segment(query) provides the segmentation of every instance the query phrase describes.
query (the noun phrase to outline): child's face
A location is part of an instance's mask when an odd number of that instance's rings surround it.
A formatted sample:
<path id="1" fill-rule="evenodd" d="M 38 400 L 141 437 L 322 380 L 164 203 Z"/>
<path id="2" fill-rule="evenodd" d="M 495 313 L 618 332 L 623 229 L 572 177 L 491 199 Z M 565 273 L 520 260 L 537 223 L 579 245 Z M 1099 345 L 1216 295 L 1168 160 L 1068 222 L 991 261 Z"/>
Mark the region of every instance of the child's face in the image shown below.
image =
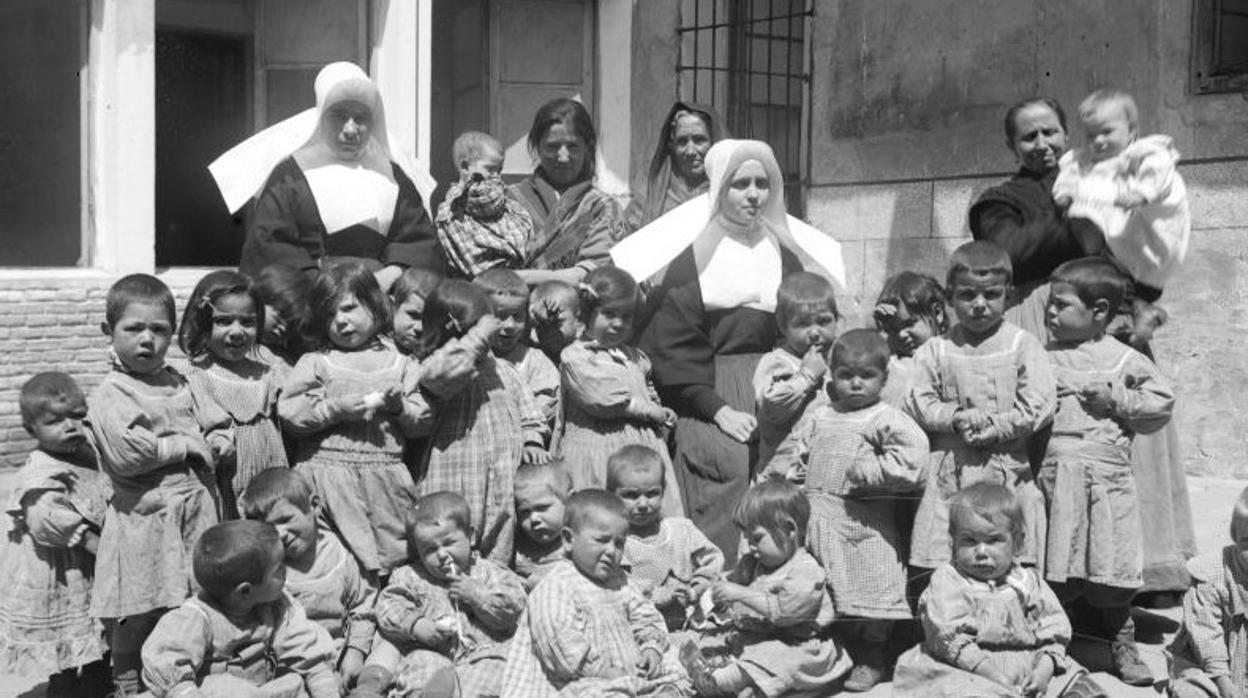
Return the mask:
<path id="1" fill-rule="evenodd" d="M 838 363 L 832 366 L 829 390 L 831 399 L 852 410 L 862 409 L 876 404 L 880 398 L 880 394 L 886 379 L 886 372 L 874 361 L 860 359 Z"/>
<path id="2" fill-rule="evenodd" d="M 425 307 L 425 299 L 418 294 L 412 293 L 395 309 L 393 321 L 393 334 L 394 340 L 399 349 L 406 353 L 413 353 L 417 350 L 423 329 L 423 315 Z"/>
<path id="3" fill-rule="evenodd" d="M 286 331 L 286 318 L 273 306 L 266 304 L 264 308 L 264 322 L 260 332 L 260 340 L 264 345 L 277 346 L 283 344 Z"/>
<path id="4" fill-rule="evenodd" d="M 284 550 L 284 560 L 289 563 L 301 560 L 315 551 L 318 536 L 316 522 L 316 517 L 319 504 L 315 499 L 307 512 L 285 499 L 277 501 L 268 511 L 263 521 L 275 527 L 278 531 Z"/>
<path id="5" fill-rule="evenodd" d="M 116 322 L 111 327 L 105 326 L 105 332 L 110 338 L 110 343 L 117 357 L 129 370 L 140 374 L 153 372 L 164 365 L 165 356 L 172 340 L 173 328 L 167 309 L 158 303 L 136 301 L 127 305 Z"/>
<path id="6" fill-rule="evenodd" d="M 564 546 L 565 552 L 579 572 L 587 578 L 599 584 L 606 584 L 617 577 L 629 526 L 625 518 L 601 509 L 588 511 L 578 530 L 564 529 Z"/>
<path id="7" fill-rule="evenodd" d="M 595 340 L 604 347 L 611 348 L 621 346 L 627 343 L 632 335 L 635 313 L 635 304 L 631 302 L 606 303 L 601 306 L 595 314 L 588 332 L 590 338 Z"/>
<path id="8" fill-rule="evenodd" d="M 208 352 L 217 359 L 226 362 L 236 362 L 245 359 L 256 343 L 258 331 L 255 306 L 251 298 L 246 294 L 236 293 L 220 297 L 212 307 L 212 325 L 208 343 Z"/>
<path id="9" fill-rule="evenodd" d="M 470 570 L 471 554 L 470 532 L 463 530 L 454 522 L 448 519 L 439 521 L 435 524 L 415 527 L 413 541 L 417 556 L 427 572 L 436 579 L 449 581 Z"/>
<path id="10" fill-rule="evenodd" d="M 746 540 L 748 551 L 758 560 L 759 564 L 768 569 L 774 569 L 784 564 L 790 557 L 785 548 L 765 526 L 754 526 L 747 529 L 742 529 L 742 533 Z"/>
<path id="11" fill-rule="evenodd" d="M 559 537 L 562 530 L 565 510 L 564 504 L 552 491 L 549 484 L 541 480 L 525 483 L 517 487 L 515 494 L 516 515 L 521 532 L 532 541 L 541 546 L 550 545 Z"/>
<path id="12" fill-rule="evenodd" d="M 785 347 L 796 356 L 804 356 L 812 346 L 817 347 L 822 351 L 832 344 L 835 338 L 837 317 L 831 310 L 823 310 L 816 312 L 798 312 L 787 318 L 783 330 Z"/>
<path id="13" fill-rule="evenodd" d="M 1015 553 L 1013 538 L 1004 522 L 998 523 L 974 514 L 962 515 L 953 540 L 955 566 L 965 575 L 981 581 L 992 581 L 1004 577 L 1012 565 Z"/>
<path id="14" fill-rule="evenodd" d="M 881 328 L 885 333 L 891 354 L 901 357 L 910 357 L 925 343 L 937 333 L 927 316 L 912 313 L 902 304 L 893 316 L 883 323 Z M 938 319 L 943 316 L 943 308 L 935 309 L 932 317 Z"/>
<path id="15" fill-rule="evenodd" d="M 1008 286 L 1003 276 L 994 274 L 978 275 L 964 273 L 957 276 L 951 290 L 953 310 L 959 322 L 974 335 L 983 335 L 993 332 L 1000 324 L 1003 317 L 1008 290 Z"/>
<path id="16" fill-rule="evenodd" d="M 512 296 L 494 295 L 495 316 L 499 321 L 499 330 L 495 336 L 492 347 L 496 356 L 504 356 L 513 351 L 523 338 L 527 329 L 528 309 L 528 299 Z"/>
<path id="17" fill-rule="evenodd" d="M 1081 119 L 1087 140 L 1096 161 L 1104 160 L 1120 154 L 1135 139 L 1136 131 L 1130 124 L 1122 106 L 1114 103 L 1103 103 Z"/>
<path id="18" fill-rule="evenodd" d="M 336 347 L 346 350 L 357 349 L 371 340 L 377 332 L 376 320 L 371 312 L 352 294 L 344 294 L 338 304 L 328 330 L 328 337 Z"/>
<path id="19" fill-rule="evenodd" d="M 664 492 L 663 471 L 661 463 L 655 462 L 646 467 L 634 467 L 628 468 L 619 473 L 617 486 L 613 492 L 623 501 L 628 514 L 630 528 L 635 530 L 652 528 L 662 519 L 662 500 Z"/>
<path id="20" fill-rule="evenodd" d="M 501 173 L 504 160 L 504 154 L 497 149 L 487 148 L 477 158 L 461 162 L 459 167 L 460 177 L 464 180 L 470 179 L 475 174 L 480 174 L 484 179 Z"/>
<path id="21" fill-rule="evenodd" d="M 1054 282 L 1051 287 L 1049 298 L 1046 308 L 1046 318 L 1049 332 L 1054 341 L 1066 343 L 1077 343 L 1096 338 L 1103 333 L 1105 317 L 1105 312 L 1090 307 L 1085 304 L 1071 284 L 1062 282 Z"/>
<path id="22" fill-rule="evenodd" d="M 60 402 L 48 405 L 30 424 L 26 425 L 29 432 L 37 441 L 40 449 L 50 453 L 65 454 L 73 454 L 86 443 L 86 432 L 82 424 L 87 412 L 85 402 L 80 399 L 70 402 Z"/>

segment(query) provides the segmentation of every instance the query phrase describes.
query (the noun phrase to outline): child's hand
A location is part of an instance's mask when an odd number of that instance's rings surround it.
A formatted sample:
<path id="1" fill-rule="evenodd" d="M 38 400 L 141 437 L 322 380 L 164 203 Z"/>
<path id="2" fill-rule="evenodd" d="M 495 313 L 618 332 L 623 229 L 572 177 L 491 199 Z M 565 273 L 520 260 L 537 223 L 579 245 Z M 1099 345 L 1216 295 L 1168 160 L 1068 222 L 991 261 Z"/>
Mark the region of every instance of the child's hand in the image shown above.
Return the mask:
<path id="1" fill-rule="evenodd" d="M 85 551 L 93 556 L 97 554 L 99 541 L 99 535 L 94 531 L 85 531 L 82 536 L 80 544 Z"/>
<path id="2" fill-rule="evenodd" d="M 1058 208 L 1064 209 L 1069 207 L 1074 199 L 1068 194 L 1062 194 L 1054 197 L 1054 202 Z"/>
<path id="3" fill-rule="evenodd" d="M 522 463 L 527 464 L 544 464 L 549 462 L 551 457 L 548 451 L 541 447 L 531 445 L 527 445 L 523 447 L 522 456 Z"/>
<path id="4" fill-rule="evenodd" d="M 184 436 L 187 458 L 198 461 L 208 468 L 213 468 L 215 461 L 214 455 L 207 443 L 202 437 L 193 435 Z"/>
<path id="5" fill-rule="evenodd" d="M 1112 416 L 1115 407 L 1112 395 L 1112 387 L 1110 383 L 1104 382 L 1085 386 L 1077 392 L 1077 398 L 1087 412 L 1093 417 L 1102 418 Z"/>
<path id="6" fill-rule="evenodd" d="M 821 345 L 811 345 L 802 358 L 801 363 L 801 370 L 804 370 L 816 379 L 821 379 L 827 371 L 827 363 L 824 358 Z"/>
<path id="7" fill-rule="evenodd" d="M 982 677 L 997 683 L 1003 686 L 1014 688 L 1014 685 L 1008 677 L 989 662 L 984 660 L 975 670 L 974 673 Z"/>
<path id="8" fill-rule="evenodd" d="M 1056 393 L 1058 398 L 1066 397 L 1075 394 L 1076 392 L 1075 388 L 1059 376 L 1055 381 L 1056 385 Z"/>
<path id="9" fill-rule="evenodd" d="M 236 453 L 234 444 L 232 439 L 223 435 L 219 438 L 212 438 L 210 445 L 213 458 L 213 463 L 219 463 L 233 459 Z"/>
<path id="10" fill-rule="evenodd" d="M 362 670 L 365 662 L 365 657 L 362 651 L 354 647 L 349 647 L 345 651 L 339 665 L 338 672 L 340 684 L 343 693 L 345 694 L 348 688 L 355 680 Z"/>
<path id="11" fill-rule="evenodd" d="M 716 605 L 725 605 L 736 601 L 742 598 L 748 592 L 747 588 L 735 583 L 726 581 L 720 581 L 715 583 L 711 587 L 712 597 Z"/>
<path id="12" fill-rule="evenodd" d="M 713 420 L 717 427 L 728 436 L 741 443 L 748 443 L 754 435 L 757 427 L 757 422 L 755 417 L 747 413 L 735 410 L 725 404 L 715 413 Z"/>
<path id="13" fill-rule="evenodd" d="M 1022 694 L 1027 698 L 1044 695 L 1055 672 L 1055 661 L 1050 655 L 1044 655 L 1039 658 L 1030 675 L 1021 687 Z"/>
<path id="14" fill-rule="evenodd" d="M 675 590 L 670 587 L 665 583 L 654 588 L 649 595 L 649 599 L 654 606 L 660 608 L 671 605 L 676 599 Z"/>
<path id="15" fill-rule="evenodd" d="M 472 578 L 462 574 L 449 584 L 448 595 L 451 601 L 455 603 L 462 603 L 475 608 L 483 588 L 483 584 L 478 580 Z"/>
<path id="16" fill-rule="evenodd" d="M 329 399 L 330 408 L 333 414 L 337 415 L 339 420 L 344 422 L 359 421 L 363 420 L 370 408 L 368 402 L 363 395 L 355 395 Z"/>
<path id="17" fill-rule="evenodd" d="M 879 327 L 883 327 L 896 318 L 899 312 L 899 306 L 893 303 L 877 303 L 874 308 L 873 313 L 873 318 Z"/>
<path id="18" fill-rule="evenodd" d="M 653 648 L 648 648 L 642 651 L 642 656 L 638 664 L 638 673 L 641 678 L 653 678 L 659 675 L 662 668 L 662 656 L 659 651 Z"/>
<path id="19" fill-rule="evenodd" d="M 1221 698 L 1240 698 L 1240 694 L 1230 677 L 1225 674 L 1214 679 L 1215 684 L 1219 692 Z"/>
<path id="20" fill-rule="evenodd" d="M 966 442 L 973 445 L 973 440 L 989 427 L 991 423 L 987 414 L 981 410 L 974 408 L 964 408 L 955 412 L 952 421 L 952 425 L 960 437 Z"/>
<path id="21" fill-rule="evenodd" d="M 398 386 L 391 386 L 385 390 L 382 396 L 383 403 L 380 409 L 385 412 L 391 414 L 398 414 L 402 412 L 403 407 L 402 402 L 403 394 L 402 389 Z"/>
<path id="22" fill-rule="evenodd" d="M 660 406 L 660 414 L 661 420 L 657 422 L 662 426 L 670 429 L 675 427 L 677 420 L 677 414 L 672 408 Z"/>
<path id="23" fill-rule="evenodd" d="M 439 650 L 448 646 L 456 638 L 453 631 L 428 618 L 421 618 L 413 624 L 410 634 L 413 640 L 425 648 Z"/>

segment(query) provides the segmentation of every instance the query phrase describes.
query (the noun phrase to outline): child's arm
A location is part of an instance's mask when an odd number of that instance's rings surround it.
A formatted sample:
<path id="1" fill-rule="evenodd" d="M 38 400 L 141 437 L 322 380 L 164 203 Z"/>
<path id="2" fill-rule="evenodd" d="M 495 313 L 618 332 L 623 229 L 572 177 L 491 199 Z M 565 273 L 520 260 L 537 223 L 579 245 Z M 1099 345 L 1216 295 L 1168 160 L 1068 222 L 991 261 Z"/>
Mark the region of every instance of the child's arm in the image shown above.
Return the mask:
<path id="1" fill-rule="evenodd" d="M 819 386 L 824 372 L 813 365 L 808 366 L 809 351 L 798 370 L 792 370 L 784 358 L 774 352 L 763 357 L 754 374 L 753 386 L 757 408 L 757 415 L 760 423 L 783 424 L 793 417 L 804 405 L 807 397 Z M 818 365 L 826 366 L 816 350 L 812 349 Z"/>
<path id="2" fill-rule="evenodd" d="M 235 454 L 235 437 L 232 417 L 228 412 L 212 399 L 197 392 L 189 381 L 194 414 L 206 441 L 214 457 L 214 462 L 205 463 L 209 466 L 214 466 L 218 462 L 232 458 Z"/>
<path id="3" fill-rule="evenodd" d="M 531 348 L 527 351 L 532 355 L 526 360 L 532 363 L 532 371 L 527 380 L 527 387 L 542 418 L 543 423 L 549 425 L 555 421 L 559 405 L 559 396 L 561 380 L 559 370 L 541 350 L 536 348 Z"/>
<path id="4" fill-rule="evenodd" d="M 361 418 L 366 410 L 362 396 L 357 396 L 353 399 L 329 399 L 326 394 L 326 378 L 322 373 L 322 358 L 317 354 L 312 353 L 301 356 L 288 376 L 278 403 L 278 414 L 285 430 L 297 437 L 306 437 L 324 430 L 340 422 Z"/>
<path id="5" fill-rule="evenodd" d="M 735 611 L 746 618 L 760 618 L 772 627 L 787 627 L 814 620 L 819 616 L 820 609 L 827 591 L 826 584 L 826 574 L 823 569 L 812 557 L 807 562 L 792 569 L 787 577 L 776 582 L 764 590 L 727 582 L 716 586 L 716 600 L 722 599 L 733 604 Z"/>
<path id="6" fill-rule="evenodd" d="M 33 490 L 25 493 L 22 499 L 24 523 L 33 541 L 40 546 L 51 548 L 70 548 L 81 545 L 91 553 L 90 546 L 94 541 L 98 541 L 98 531 L 73 507 L 64 491 L 48 490 Z"/>
<path id="7" fill-rule="evenodd" d="M 1064 208 L 1070 205 L 1077 194 L 1080 180 L 1080 167 L 1076 159 L 1078 151 L 1072 150 L 1063 154 L 1059 161 L 1059 170 L 1052 189 L 1053 200 L 1058 206 Z"/>
<path id="8" fill-rule="evenodd" d="M 378 597 L 375 608 L 377 626 L 380 633 L 386 640 L 401 646 L 415 644 L 440 652 L 452 638 L 452 634 L 437 626 L 435 622 L 439 617 L 454 614 L 449 604 L 431 603 L 438 600 L 433 595 L 421 593 L 421 587 L 426 585 L 411 568 L 405 567 L 394 571 L 388 584 Z"/>
<path id="9" fill-rule="evenodd" d="M 563 399 L 574 403 L 588 414 L 599 419 L 630 420 L 646 423 L 662 424 L 667 420 L 661 405 L 653 401 L 646 395 L 634 395 L 629 386 L 629 372 L 638 368 L 616 361 L 605 355 L 590 350 L 580 345 L 574 344 L 563 351 L 560 369 L 563 389 Z"/>
<path id="10" fill-rule="evenodd" d="M 1012 407 L 1008 412 L 988 415 L 988 427 L 976 441 L 980 444 L 1009 442 L 1028 437 L 1051 421 L 1056 407 L 1056 384 L 1049 358 L 1040 342 L 1027 332 L 1020 331 L 1017 347 L 1018 354 L 1017 385 Z"/>
<path id="11" fill-rule="evenodd" d="M 586 677 L 598 662 L 598 655 L 587 634 L 582 610 L 578 610 L 575 592 L 571 593 L 555 584 L 546 583 L 537 585 L 528 601 L 528 627 L 531 637 L 533 651 L 547 676 L 552 682 L 563 683 Z"/>
<path id="12" fill-rule="evenodd" d="M 1232 676 L 1230 655 L 1227 642 L 1225 629 L 1230 621 L 1228 615 L 1231 610 L 1229 603 L 1225 602 L 1217 581 L 1222 578 L 1222 571 L 1217 563 L 1222 557 L 1213 558 L 1197 558 L 1188 564 L 1192 575 L 1192 585 L 1185 593 L 1183 605 L 1182 629 L 1188 636 L 1187 644 L 1197 665 L 1215 681 Z"/>
<path id="13" fill-rule="evenodd" d="M 203 611 L 183 605 L 163 615 L 141 648 L 143 682 L 156 698 L 182 698 L 186 696 L 201 696 L 196 680 L 199 670 L 203 667 L 211 640 L 211 631 L 208 618 Z"/>
<path id="14" fill-rule="evenodd" d="M 523 580 L 513 572 L 484 560 L 474 562 L 474 576 L 463 576 L 451 584 L 449 598 L 470 608 L 474 617 L 489 630 L 514 633 L 519 618 L 525 607 L 526 597 Z M 479 579 L 475 577 L 476 566 L 484 566 L 485 576 Z"/>
<path id="15" fill-rule="evenodd" d="M 915 378 L 910 394 L 904 402 L 904 409 L 925 432 L 947 434 L 954 433 L 954 417 L 961 406 L 955 401 L 946 401 L 943 396 L 945 391 L 940 377 L 938 347 L 943 340 L 936 338 L 923 344 L 916 352 L 914 358 Z"/>
<path id="16" fill-rule="evenodd" d="M 1105 406 L 1116 419 L 1135 433 L 1146 434 L 1157 432 L 1168 423 L 1172 414 L 1175 397 L 1171 388 L 1151 361 L 1142 355 L 1132 351 L 1124 365 L 1121 380 L 1107 387 L 1102 399 L 1107 398 Z M 1082 392 L 1080 399 L 1084 400 Z"/>
<path id="17" fill-rule="evenodd" d="M 278 665 L 301 675 L 310 698 L 339 698 L 339 682 L 334 670 L 335 649 L 333 641 L 326 630 L 317 623 L 308 619 L 302 606 L 285 594 L 280 604 L 278 624 L 273 633 L 271 649 Z"/>
<path id="18" fill-rule="evenodd" d="M 1038 624 L 1036 635 L 1038 646 L 1033 657 L 1033 674 L 1024 685 L 1024 693 L 1030 695 L 1043 695 L 1052 676 L 1067 665 L 1066 650 L 1072 636 L 1072 628 L 1069 620 L 1056 595 L 1048 584 L 1033 572 L 1037 590 L 1032 599 L 1036 609 L 1035 613 Z"/>
<path id="19" fill-rule="evenodd" d="M 501 360 L 495 360 L 496 371 L 502 384 L 507 392 L 515 396 L 519 404 L 521 433 L 523 446 L 522 463 L 543 463 L 549 461 L 550 456 L 546 449 L 550 434 L 550 425 L 545 421 L 541 412 L 516 368 L 508 362 Z"/>
<path id="20" fill-rule="evenodd" d="M 810 446 L 814 436 L 819 408 L 803 416 L 779 445 L 768 463 L 764 465 L 759 475 L 760 481 L 772 477 L 787 479 L 800 483 L 805 481 L 805 475 L 810 453 Z"/>
<path id="21" fill-rule="evenodd" d="M 1134 156 L 1129 159 L 1129 170 L 1119 181 L 1119 193 L 1116 205 L 1123 207 L 1131 207 L 1159 201 L 1169 195 L 1177 174 L 1177 154 L 1167 136 L 1142 138 L 1131 147 Z"/>
<path id="22" fill-rule="evenodd" d="M 378 592 L 364 577 L 355 559 L 344 550 L 347 559 L 343 562 L 344 574 L 342 605 L 347 614 L 344 650 L 338 669 L 350 681 L 363 667 L 364 661 L 371 651 L 377 631 L 375 609 Z M 334 535 L 323 531 L 319 535 Z"/>
<path id="23" fill-rule="evenodd" d="M 648 600 L 632 587 L 626 587 L 628 594 L 627 612 L 632 634 L 641 652 L 643 658 L 639 673 L 644 678 L 656 676 L 661 669 L 662 659 L 669 646 L 666 622 L 653 603 Z"/>
<path id="24" fill-rule="evenodd" d="M 873 450 L 866 458 L 856 461 L 846 475 L 859 486 L 871 490 L 887 489 L 896 491 L 913 490 L 921 487 L 921 479 L 930 451 L 927 435 L 913 420 L 899 411 L 888 410 L 884 418 L 875 422 L 864 437 Z"/>
<path id="25" fill-rule="evenodd" d="M 422 391 L 420 383 L 423 365 L 414 358 L 410 358 L 405 366 L 402 381 L 399 413 L 396 419 L 406 438 L 418 438 L 431 433 L 435 420 L 435 413 L 432 400 Z"/>
<path id="26" fill-rule="evenodd" d="M 696 601 L 705 589 L 722 576 L 725 563 L 724 553 L 706 537 L 704 533 L 690 522 L 686 522 L 685 528 L 693 543 L 690 555 L 693 567 L 693 578 L 691 582 L 692 592 L 690 601 Z"/>
<path id="27" fill-rule="evenodd" d="M 153 430 L 151 419 L 131 396 L 106 381 L 97 388 L 88 401 L 88 411 L 92 434 L 110 473 L 114 475 L 131 476 L 147 473 L 170 465 L 183 463 L 190 457 L 201 459 L 207 464 L 212 462 L 212 455 L 202 435 L 176 432 L 160 434 Z"/>

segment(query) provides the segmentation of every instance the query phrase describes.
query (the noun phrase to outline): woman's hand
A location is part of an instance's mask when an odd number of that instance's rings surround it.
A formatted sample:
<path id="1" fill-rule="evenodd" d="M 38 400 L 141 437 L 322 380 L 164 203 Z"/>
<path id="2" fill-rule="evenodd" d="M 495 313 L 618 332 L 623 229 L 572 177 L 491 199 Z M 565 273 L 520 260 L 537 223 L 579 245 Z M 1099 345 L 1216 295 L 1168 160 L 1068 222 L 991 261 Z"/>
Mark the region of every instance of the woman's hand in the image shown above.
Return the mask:
<path id="1" fill-rule="evenodd" d="M 755 417 L 747 413 L 735 410 L 726 405 L 716 412 L 713 418 L 715 425 L 724 433 L 738 442 L 746 443 L 752 439 L 757 427 L 757 421 Z"/>
<path id="2" fill-rule="evenodd" d="M 638 664 L 638 673 L 641 678 L 653 678 L 659 675 L 662 668 L 662 655 L 657 649 L 651 648 L 643 650 L 641 658 Z"/>

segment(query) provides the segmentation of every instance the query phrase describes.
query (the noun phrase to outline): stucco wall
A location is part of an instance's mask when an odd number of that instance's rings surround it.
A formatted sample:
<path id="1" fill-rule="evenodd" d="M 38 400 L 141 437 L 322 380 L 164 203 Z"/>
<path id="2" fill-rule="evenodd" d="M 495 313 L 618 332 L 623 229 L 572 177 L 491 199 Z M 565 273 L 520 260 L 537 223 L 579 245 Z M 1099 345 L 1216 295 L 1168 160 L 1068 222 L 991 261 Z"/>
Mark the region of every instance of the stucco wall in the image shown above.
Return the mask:
<path id="1" fill-rule="evenodd" d="M 859 305 L 851 311 L 855 324 L 866 323 L 871 302 L 888 275 L 909 268 L 942 276 L 948 253 L 969 236 L 965 211 L 980 191 L 1016 168 L 1005 145 L 1001 119 L 1010 103 L 1037 94 L 1058 98 L 1072 115 L 1082 96 L 1099 86 L 1112 85 L 1132 91 L 1140 106 L 1142 132 L 1164 132 L 1176 138 L 1193 205 L 1193 237 L 1187 265 L 1163 301 L 1173 318 L 1156 343 L 1159 363 L 1178 389 L 1180 405 L 1177 418 L 1187 470 L 1224 476 L 1248 476 L 1248 431 L 1239 428 L 1248 405 L 1248 351 L 1241 346 L 1248 320 L 1248 101 L 1241 95 L 1194 96 L 1188 91 L 1191 3 L 1166 0 L 843 0 L 817 3 L 813 33 L 812 188 L 808 195 L 808 217 L 844 243 L 851 292 Z"/>

